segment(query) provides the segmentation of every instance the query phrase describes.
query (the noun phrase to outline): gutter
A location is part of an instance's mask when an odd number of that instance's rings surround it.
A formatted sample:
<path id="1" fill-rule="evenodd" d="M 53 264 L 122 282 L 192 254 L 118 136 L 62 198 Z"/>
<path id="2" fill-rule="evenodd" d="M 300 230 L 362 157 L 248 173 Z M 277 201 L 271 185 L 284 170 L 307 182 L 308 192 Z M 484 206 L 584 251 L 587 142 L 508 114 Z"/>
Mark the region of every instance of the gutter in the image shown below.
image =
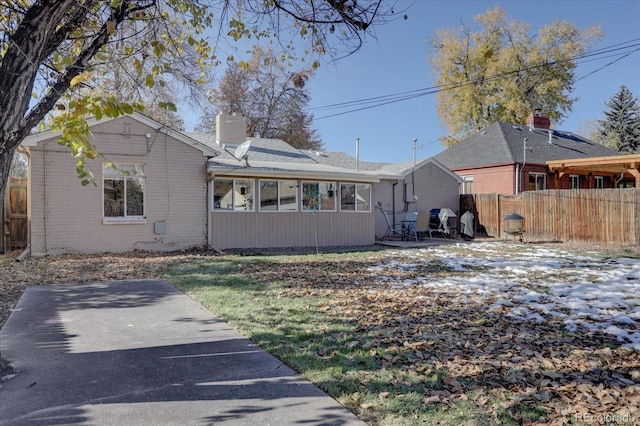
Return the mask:
<path id="1" fill-rule="evenodd" d="M 365 174 L 355 173 L 327 172 L 313 172 L 298 170 L 266 169 L 262 169 L 254 168 L 250 169 L 246 168 L 216 168 L 208 167 L 208 172 L 215 176 L 232 176 L 253 177 L 258 178 L 263 177 L 282 178 L 305 179 L 332 180 L 343 180 L 360 182 L 375 183 L 381 182 L 379 177 Z"/>

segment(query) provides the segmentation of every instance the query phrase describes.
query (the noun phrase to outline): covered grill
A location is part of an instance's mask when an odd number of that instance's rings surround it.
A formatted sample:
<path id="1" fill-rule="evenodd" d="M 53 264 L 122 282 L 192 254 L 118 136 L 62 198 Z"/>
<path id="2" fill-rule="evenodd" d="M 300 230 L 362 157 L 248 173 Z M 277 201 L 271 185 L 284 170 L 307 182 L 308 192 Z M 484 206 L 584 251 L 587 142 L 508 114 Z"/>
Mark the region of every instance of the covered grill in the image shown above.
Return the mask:
<path id="1" fill-rule="evenodd" d="M 518 236 L 521 243 L 524 241 L 524 226 L 523 228 L 524 221 L 524 217 L 514 212 L 504 218 L 504 222 L 505 242 L 507 238 L 510 235 L 514 237 Z"/>

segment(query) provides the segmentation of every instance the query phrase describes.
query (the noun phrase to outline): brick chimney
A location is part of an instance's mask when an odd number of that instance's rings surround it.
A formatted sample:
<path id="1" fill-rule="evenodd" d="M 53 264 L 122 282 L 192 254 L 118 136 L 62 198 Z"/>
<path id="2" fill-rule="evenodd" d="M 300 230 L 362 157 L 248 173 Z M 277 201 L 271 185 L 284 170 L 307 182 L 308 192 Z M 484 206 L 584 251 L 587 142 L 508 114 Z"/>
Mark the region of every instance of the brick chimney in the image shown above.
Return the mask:
<path id="1" fill-rule="evenodd" d="M 536 110 L 526 119 L 526 125 L 533 129 L 533 128 L 540 129 L 549 129 L 551 122 L 549 118 L 542 114 L 540 110 Z"/>

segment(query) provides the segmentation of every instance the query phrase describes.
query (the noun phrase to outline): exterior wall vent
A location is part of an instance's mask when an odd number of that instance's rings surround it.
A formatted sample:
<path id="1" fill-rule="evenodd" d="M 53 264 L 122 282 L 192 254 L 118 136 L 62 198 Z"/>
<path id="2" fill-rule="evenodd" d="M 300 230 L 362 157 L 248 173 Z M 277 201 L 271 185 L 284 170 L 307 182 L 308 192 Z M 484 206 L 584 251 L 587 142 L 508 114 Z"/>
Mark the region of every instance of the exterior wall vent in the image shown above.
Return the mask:
<path id="1" fill-rule="evenodd" d="M 154 233 L 157 234 L 166 234 L 166 221 L 158 221 L 154 222 Z"/>

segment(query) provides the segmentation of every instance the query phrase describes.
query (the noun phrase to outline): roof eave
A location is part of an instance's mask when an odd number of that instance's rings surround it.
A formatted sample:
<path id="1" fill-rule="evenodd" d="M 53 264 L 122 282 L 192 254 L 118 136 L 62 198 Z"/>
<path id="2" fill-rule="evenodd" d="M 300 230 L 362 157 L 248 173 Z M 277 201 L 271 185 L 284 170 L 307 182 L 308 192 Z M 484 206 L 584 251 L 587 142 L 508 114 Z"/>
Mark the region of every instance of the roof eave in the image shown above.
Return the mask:
<path id="1" fill-rule="evenodd" d="M 202 152 L 204 157 L 213 157 L 219 155 L 220 153 L 204 144 L 193 139 L 179 131 L 170 128 L 137 112 L 126 115 L 143 124 L 155 130 L 172 137 Z M 41 132 L 29 135 L 24 139 L 21 145 L 27 147 L 34 147 L 40 142 L 55 138 L 62 134 L 58 131 L 53 131 L 49 129 Z M 123 116 L 111 117 L 99 120 L 94 117 L 87 119 L 88 128 L 90 128 L 98 124 L 104 124 L 114 120 L 122 118 Z"/>
<path id="2" fill-rule="evenodd" d="M 208 172 L 216 176 L 240 176 L 255 177 L 278 178 L 306 179 L 329 180 L 352 181 L 372 183 L 376 183 L 380 181 L 380 177 L 370 174 L 329 171 L 331 172 L 297 170 L 263 167 L 256 167 L 228 166 L 224 165 L 214 166 L 208 165 Z"/>

